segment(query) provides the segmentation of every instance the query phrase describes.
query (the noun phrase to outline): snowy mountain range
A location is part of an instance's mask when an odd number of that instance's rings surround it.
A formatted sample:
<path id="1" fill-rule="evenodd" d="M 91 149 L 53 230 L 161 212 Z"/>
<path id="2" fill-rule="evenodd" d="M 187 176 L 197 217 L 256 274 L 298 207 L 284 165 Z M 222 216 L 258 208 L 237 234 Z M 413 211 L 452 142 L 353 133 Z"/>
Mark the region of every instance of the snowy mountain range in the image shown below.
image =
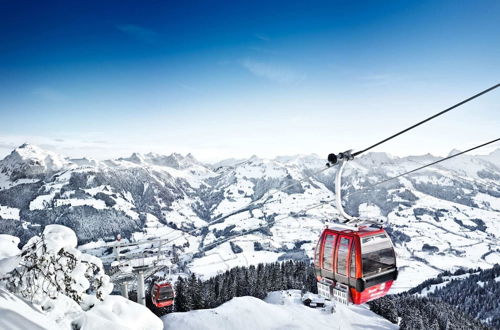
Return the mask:
<path id="1" fill-rule="evenodd" d="M 133 154 L 129 157 L 102 161 L 87 159 L 69 159 L 29 144 L 24 144 L 0 161 L 0 232 L 20 237 L 24 242 L 50 224 L 63 224 L 76 231 L 82 249 L 93 249 L 96 254 L 105 258 L 106 242 L 113 240 L 118 234 L 131 241 L 160 237 L 169 238 L 202 226 L 223 215 L 229 215 L 201 230 L 183 236 L 174 243 L 187 255 L 195 255 L 187 260 L 190 271 L 209 276 L 233 267 L 292 258 L 301 259 L 311 257 L 318 236 L 324 226 L 340 217 L 333 205 L 335 167 L 320 173 L 313 174 L 325 165 L 325 160 L 315 155 L 282 157 L 263 159 L 255 156 L 244 160 L 229 160 L 214 164 L 203 164 L 190 155 Z M 349 163 L 344 174 L 343 192 L 346 210 L 352 215 L 386 220 L 388 231 L 394 239 L 401 274 L 393 290 L 402 291 L 436 275 L 443 270 L 474 266 L 487 268 L 500 261 L 498 234 L 500 230 L 500 149 L 486 156 L 464 155 L 386 184 L 370 187 L 376 182 L 439 159 L 431 155 L 396 157 L 383 153 L 369 153 Z M 304 209 L 324 201 L 324 206 L 307 211 Z M 298 183 L 282 192 L 276 191 L 292 183 Z M 255 207 L 266 199 L 264 207 Z M 231 242 L 223 240 L 232 237 Z"/>

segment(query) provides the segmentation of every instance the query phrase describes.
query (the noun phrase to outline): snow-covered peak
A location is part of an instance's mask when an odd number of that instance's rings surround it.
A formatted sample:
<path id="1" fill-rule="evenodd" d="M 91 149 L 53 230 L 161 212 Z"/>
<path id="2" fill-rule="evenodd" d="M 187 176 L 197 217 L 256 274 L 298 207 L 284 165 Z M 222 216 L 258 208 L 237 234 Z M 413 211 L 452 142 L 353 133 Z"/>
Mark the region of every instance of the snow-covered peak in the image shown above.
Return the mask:
<path id="1" fill-rule="evenodd" d="M 178 153 L 173 153 L 169 156 L 159 155 L 150 153 L 148 154 L 150 162 L 156 165 L 174 167 L 172 168 L 181 169 L 188 168 L 197 165 L 201 164 L 196 160 L 192 154 L 187 154 L 189 155 L 184 156 Z"/>
<path id="2" fill-rule="evenodd" d="M 189 161 L 198 163 L 197 159 L 190 153 L 188 153 L 185 158 L 185 159 Z"/>
<path id="3" fill-rule="evenodd" d="M 83 157 L 84 158 L 73 158 L 69 159 L 69 161 L 79 166 L 97 166 L 98 163 L 95 159 Z"/>
<path id="4" fill-rule="evenodd" d="M 461 151 L 457 149 L 453 149 L 449 152 L 448 156 L 452 156 L 457 154 L 461 152 Z"/>
<path id="5" fill-rule="evenodd" d="M 383 152 L 370 152 L 358 158 L 358 162 L 363 165 L 366 166 L 378 166 L 395 163 L 394 162 L 395 160 L 396 159 L 387 153 Z"/>
<path id="6" fill-rule="evenodd" d="M 233 158 L 228 158 L 215 163 L 210 164 L 211 168 L 216 169 L 220 168 L 221 167 L 232 167 L 237 166 L 237 165 L 246 161 L 245 159 Z"/>
<path id="7" fill-rule="evenodd" d="M 193 166 L 198 166 L 202 164 L 196 160 L 192 154 L 184 156 L 178 153 L 173 153 L 169 156 L 150 152 L 146 154 L 137 153 L 133 153 L 130 157 L 126 158 L 119 158 L 119 160 L 124 161 L 128 161 L 137 164 L 147 164 L 151 165 L 169 167 L 177 169 L 184 169 L 189 168 Z"/>
<path id="8" fill-rule="evenodd" d="M 126 158 L 119 158 L 119 160 L 127 161 L 132 162 L 138 164 L 142 164 L 145 162 L 145 158 L 142 154 L 134 152 L 130 157 Z"/>
<path id="9" fill-rule="evenodd" d="M 489 154 L 487 155 L 480 156 L 480 158 L 481 158 L 488 161 L 492 163 L 498 167 L 500 167 L 500 147 Z"/>
<path id="10" fill-rule="evenodd" d="M 441 158 L 436 156 L 435 156 L 429 153 L 426 154 L 413 156 L 407 156 L 403 158 L 402 159 L 402 160 L 406 160 L 411 162 L 415 162 L 423 164 L 433 162 Z"/>
<path id="11" fill-rule="evenodd" d="M 70 164 L 65 158 L 55 153 L 43 149 L 37 146 L 25 143 L 14 150 L 0 162 L 0 171 L 16 177 L 22 177 L 35 175 L 57 171 Z"/>

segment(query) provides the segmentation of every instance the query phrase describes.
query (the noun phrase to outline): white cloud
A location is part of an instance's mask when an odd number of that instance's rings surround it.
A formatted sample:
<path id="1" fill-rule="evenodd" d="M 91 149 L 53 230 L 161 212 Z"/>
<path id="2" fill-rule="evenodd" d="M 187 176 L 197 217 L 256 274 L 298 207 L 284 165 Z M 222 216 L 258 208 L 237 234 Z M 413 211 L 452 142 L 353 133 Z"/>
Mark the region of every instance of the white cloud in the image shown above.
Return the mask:
<path id="1" fill-rule="evenodd" d="M 304 79 L 306 75 L 300 74 L 291 69 L 267 63 L 260 62 L 248 59 L 245 60 L 241 61 L 241 65 L 248 71 L 256 76 L 270 80 L 275 82 L 288 84 L 295 83 Z"/>

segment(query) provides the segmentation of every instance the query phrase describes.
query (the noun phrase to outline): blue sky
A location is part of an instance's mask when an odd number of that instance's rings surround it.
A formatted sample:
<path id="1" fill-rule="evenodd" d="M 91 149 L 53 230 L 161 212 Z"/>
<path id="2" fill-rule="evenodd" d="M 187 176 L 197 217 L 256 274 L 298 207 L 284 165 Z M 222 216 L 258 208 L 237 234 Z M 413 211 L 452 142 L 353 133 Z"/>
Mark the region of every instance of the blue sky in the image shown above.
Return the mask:
<path id="1" fill-rule="evenodd" d="M 6 154 L 15 146 L 27 141 L 72 156 L 89 156 L 100 158 L 123 156 L 133 152 L 191 152 L 200 159 L 209 161 L 230 157 L 245 157 L 254 154 L 266 157 L 287 154 L 327 153 L 352 148 L 359 149 L 500 81 L 500 1 L 379 1 L 275 2 L 157 1 L 6 1 L 0 3 L 0 157 Z M 500 91 L 496 91 L 377 149 L 397 155 L 431 153 L 443 155 L 455 147 L 463 149 L 498 137 L 500 122 Z"/>

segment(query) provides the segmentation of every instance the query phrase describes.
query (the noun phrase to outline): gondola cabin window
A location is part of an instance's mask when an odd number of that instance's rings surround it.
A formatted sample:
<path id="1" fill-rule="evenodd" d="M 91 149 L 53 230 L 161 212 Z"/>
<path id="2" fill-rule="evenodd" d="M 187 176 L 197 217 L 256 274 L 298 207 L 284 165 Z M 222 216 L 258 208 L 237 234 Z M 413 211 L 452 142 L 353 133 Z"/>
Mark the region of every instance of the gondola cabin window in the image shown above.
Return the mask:
<path id="1" fill-rule="evenodd" d="M 159 287 L 155 285 L 154 287 L 153 285 L 152 293 L 152 297 L 155 298 L 157 297 L 158 293 Z"/>
<path id="2" fill-rule="evenodd" d="M 347 272 L 348 268 L 347 269 L 349 251 L 350 245 L 350 239 L 345 237 L 341 237 L 340 240 L 338 249 L 337 262 L 337 273 L 341 275 L 347 276 Z"/>
<path id="3" fill-rule="evenodd" d="M 396 267 L 396 260 L 394 250 L 391 242 L 388 236 L 384 233 L 361 238 L 362 260 L 363 274 L 364 278 Z"/>
<path id="4" fill-rule="evenodd" d="M 330 271 L 333 271 L 333 257 L 334 247 L 336 235 L 328 234 L 327 233 L 325 240 L 323 255 L 323 268 Z"/>
<path id="5" fill-rule="evenodd" d="M 174 292 L 172 287 L 170 286 L 166 286 L 168 287 L 161 288 L 158 298 L 159 301 L 163 301 L 172 299 L 174 296 Z"/>
<path id="6" fill-rule="evenodd" d="M 351 248 L 351 252 L 350 269 L 350 277 L 352 278 L 356 278 L 356 251 L 355 244 L 352 244 Z"/>
<path id="7" fill-rule="evenodd" d="M 317 267 L 321 267 L 320 262 L 321 247 L 322 239 L 321 239 L 319 240 L 318 241 L 315 250 L 315 266 Z"/>

